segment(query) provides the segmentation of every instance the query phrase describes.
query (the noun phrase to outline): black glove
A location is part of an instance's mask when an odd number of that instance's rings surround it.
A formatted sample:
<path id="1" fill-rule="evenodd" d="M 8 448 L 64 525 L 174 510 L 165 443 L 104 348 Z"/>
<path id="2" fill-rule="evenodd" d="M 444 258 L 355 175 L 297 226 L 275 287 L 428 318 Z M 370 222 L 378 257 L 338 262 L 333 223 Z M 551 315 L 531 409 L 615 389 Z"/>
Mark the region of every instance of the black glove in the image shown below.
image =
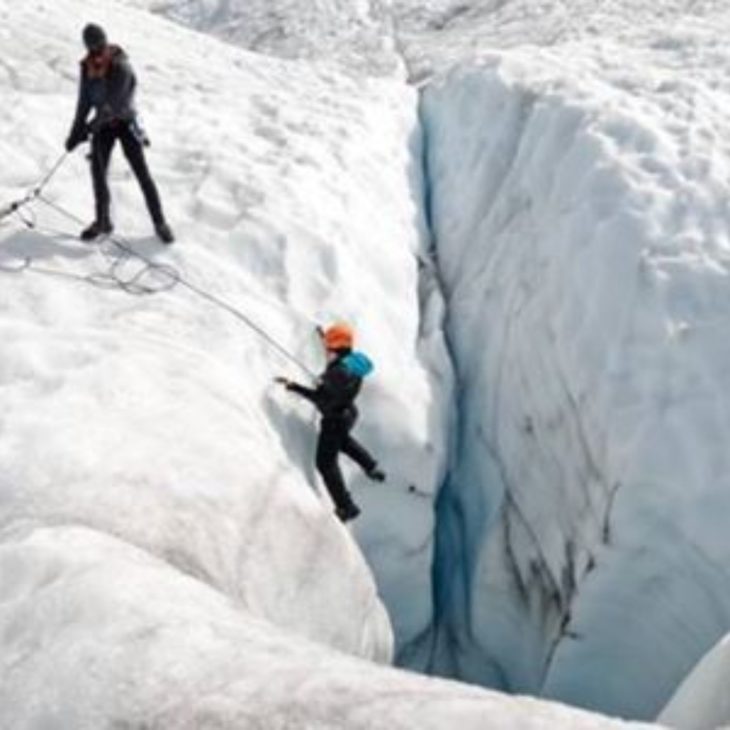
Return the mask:
<path id="1" fill-rule="evenodd" d="M 84 142 L 88 139 L 89 133 L 87 125 L 81 125 L 83 126 L 73 128 L 65 143 L 65 148 L 67 152 L 71 152 L 80 144 Z"/>

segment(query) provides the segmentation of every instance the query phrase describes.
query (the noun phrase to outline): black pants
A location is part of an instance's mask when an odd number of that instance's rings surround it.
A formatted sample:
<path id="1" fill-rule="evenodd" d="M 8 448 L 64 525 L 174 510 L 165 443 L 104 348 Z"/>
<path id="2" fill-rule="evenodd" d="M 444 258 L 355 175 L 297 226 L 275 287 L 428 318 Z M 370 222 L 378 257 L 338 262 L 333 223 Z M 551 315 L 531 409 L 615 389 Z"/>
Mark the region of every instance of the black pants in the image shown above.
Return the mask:
<path id="1" fill-rule="evenodd" d="M 322 419 L 316 455 L 316 465 L 335 504 L 338 508 L 347 506 L 353 502 L 346 488 L 341 470 L 338 463 L 338 458 L 340 451 L 355 461 L 366 472 L 370 471 L 377 466 L 376 462 L 363 446 L 350 436 L 350 432 L 356 420 L 356 414 L 348 414 L 337 417 L 326 417 Z"/>
<path id="2" fill-rule="evenodd" d="M 112 150 L 118 138 L 124 153 L 135 175 L 144 195 L 145 201 L 155 227 L 165 222 L 158 191 L 148 169 L 142 145 L 126 122 L 118 122 L 104 127 L 93 135 L 91 146 L 91 167 L 96 209 L 96 221 L 110 221 L 110 194 L 107 182 L 107 173 Z"/>

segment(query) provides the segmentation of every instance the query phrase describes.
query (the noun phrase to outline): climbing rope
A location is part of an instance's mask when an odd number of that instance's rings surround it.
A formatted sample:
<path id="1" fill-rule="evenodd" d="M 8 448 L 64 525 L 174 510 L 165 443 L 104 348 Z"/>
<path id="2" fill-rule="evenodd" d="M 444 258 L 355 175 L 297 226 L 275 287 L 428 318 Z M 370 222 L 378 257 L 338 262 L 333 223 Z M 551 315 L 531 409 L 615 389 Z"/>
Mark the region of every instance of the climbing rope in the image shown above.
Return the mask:
<path id="1" fill-rule="evenodd" d="M 102 288 L 119 289 L 128 294 L 140 296 L 161 293 L 175 287 L 180 281 L 180 275 L 177 269 L 171 265 L 158 263 L 138 252 L 126 241 L 120 237 L 111 235 L 104 238 L 97 249 L 109 262 L 108 272 L 88 275 L 84 279 L 89 283 Z M 61 215 L 79 225 L 84 224 L 80 218 L 43 195 L 39 195 L 38 200 Z M 124 269 L 130 260 L 139 260 L 145 265 L 131 276 L 124 276 Z M 112 244 L 112 250 L 103 248 L 105 240 Z M 41 230 L 37 226 L 33 226 L 35 230 Z M 145 281 L 150 279 L 156 283 Z"/>
<path id="2" fill-rule="evenodd" d="M 138 295 L 154 294 L 169 290 L 179 285 L 213 305 L 227 312 L 249 328 L 282 357 L 296 366 L 313 379 L 318 377 L 306 364 L 269 334 L 241 309 L 188 280 L 172 265 L 158 263 L 133 248 L 127 240 L 117 235 L 107 235 L 104 240 L 114 245 L 113 253 L 97 249 L 110 260 L 110 267 L 107 273 L 79 275 L 45 267 L 37 267 L 28 256 L 17 266 L 0 265 L 0 271 L 17 274 L 29 271 L 79 280 L 92 285 L 107 288 L 117 288 L 129 294 Z M 0 210 L 0 221 L 13 213 L 27 229 L 52 232 L 38 226 L 35 211 L 27 206 L 37 201 L 41 202 L 64 217 L 80 225 L 85 223 L 72 212 L 43 195 L 43 190 L 66 160 L 68 153 L 64 153 L 40 183 L 22 198 L 12 202 L 4 209 Z M 134 258 L 145 265 L 131 277 L 125 278 L 122 274 L 122 267 Z M 155 286 L 144 283 L 144 279 L 150 277 L 159 279 Z M 65 232 L 53 231 L 66 236 Z"/>
<path id="3" fill-rule="evenodd" d="M 28 191 L 24 197 L 10 202 L 4 209 L 0 209 L 0 221 L 14 213 L 18 214 L 26 206 L 41 196 L 43 190 L 65 162 L 68 156 L 68 152 L 64 152 L 58 159 L 38 185 Z"/>

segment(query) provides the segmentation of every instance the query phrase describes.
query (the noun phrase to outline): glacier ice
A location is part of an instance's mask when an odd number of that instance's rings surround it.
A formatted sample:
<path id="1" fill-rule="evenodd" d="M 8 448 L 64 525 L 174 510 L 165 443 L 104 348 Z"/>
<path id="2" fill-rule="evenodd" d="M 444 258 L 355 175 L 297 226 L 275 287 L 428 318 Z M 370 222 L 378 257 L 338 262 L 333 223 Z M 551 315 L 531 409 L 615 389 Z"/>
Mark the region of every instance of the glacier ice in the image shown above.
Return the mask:
<path id="1" fill-rule="evenodd" d="M 446 289 L 447 330 L 456 365 L 460 403 L 456 465 L 440 502 L 440 593 L 434 665 L 437 671 L 512 690 L 537 693 L 623 716 L 653 718 L 697 659 L 728 630 L 730 613 L 724 516 L 728 509 L 725 398 L 730 350 L 721 335 L 729 305 L 727 282 L 727 148 L 721 141 L 728 114 L 717 69 L 730 66 L 728 54 L 719 48 L 711 17 L 681 27 L 659 25 L 634 38 L 486 52 L 443 75 L 423 92 L 433 222 L 440 270 Z"/>
<path id="2" fill-rule="evenodd" d="M 38 527 L 16 525 L 0 542 L 0 634 L 4 639 L 0 662 L 0 727 L 14 729 L 47 727 L 92 730 L 140 727 L 183 730 L 262 727 L 373 730 L 380 728 L 435 730 L 457 724 L 467 730 L 486 727 L 582 730 L 638 727 L 546 702 L 502 696 L 465 685 L 431 679 L 377 665 L 324 647 L 249 614 L 220 591 L 169 567 L 167 563 L 109 535 L 77 525 Z"/>
<path id="3" fill-rule="evenodd" d="M 2 528 L 5 721 L 22 727 L 57 722 L 80 728 L 144 721 L 155 727 L 241 726 L 269 715 L 284 728 L 299 722 L 354 727 L 485 726 L 609 727 L 607 719 L 390 671 L 343 656 L 340 651 L 383 662 L 392 657 L 392 635 L 378 592 L 390 610 L 400 661 L 419 668 L 633 716 L 652 718 L 693 663 L 727 630 L 722 443 L 726 253 L 725 108 L 727 53 L 716 29 L 727 17 L 710 3 L 572 3 L 481 2 L 247 3 L 186 3 L 122 0 L 92 9 L 130 52 L 142 78 L 141 103 L 153 142 L 150 158 L 183 244 L 162 254 L 151 240 L 133 181 L 122 164 L 112 168 L 116 221 L 136 248 L 245 310 L 314 369 L 320 363 L 311 328 L 334 315 L 354 318 L 380 377 L 365 393 L 361 436 L 381 456 L 392 479 L 382 488 L 351 477 L 365 516 L 353 531 L 376 577 L 377 590 L 355 545 L 314 493 L 312 414 L 270 387 L 270 377 L 290 367 L 227 316 L 178 289 L 145 301 L 73 280 L 105 270 L 107 249 L 80 249 L 66 220 L 43 208 L 36 233 L 1 230 L 0 265 L 32 257 L 35 272 L 4 280 L 0 309 L 3 332 L 0 509 Z M 11 198 L 32 183 L 53 160 L 71 113 L 79 28 L 92 6 L 79 0 L 13 5 L 0 0 L 0 87 L 7 102 L 0 124 L 0 199 Z M 78 214 L 90 206 L 84 161 L 77 156 L 54 184 L 53 199 Z M 254 55 L 148 14 L 172 17 L 258 51 Z M 413 81 L 434 80 L 422 99 L 403 84 L 403 55 Z M 443 330 L 444 317 L 460 392 L 453 411 L 453 374 Z"/>
<path id="4" fill-rule="evenodd" d="M 712 730 L 730 725 L 730 701 L 728 697 L 727 686 L 730 669 L 728 660 L 730 656 L 730 637 L 725 636 L 696 666 L 675 693 L 657 720 L 668 727 L 679 728 L 683 730 Z"/>

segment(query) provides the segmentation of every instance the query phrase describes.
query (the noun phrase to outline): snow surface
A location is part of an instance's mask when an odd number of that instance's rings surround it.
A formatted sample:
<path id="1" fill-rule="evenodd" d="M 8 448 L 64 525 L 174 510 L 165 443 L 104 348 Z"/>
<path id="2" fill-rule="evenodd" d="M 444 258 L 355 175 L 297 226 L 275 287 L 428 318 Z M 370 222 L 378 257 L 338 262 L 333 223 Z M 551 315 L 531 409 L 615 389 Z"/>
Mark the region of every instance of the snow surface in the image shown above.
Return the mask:
<path id="1" fill-rule="evenodd" d="M 403 52 L 412 77 L 420 82 L 437 71 L 447 70 L 456 63 L 478 61 L 479 55 L 488 49 L 539 46 L 548 47 L 569 45 L 577 40 L 600 44 L 607 40 L 632 46 L 650 44 L 658 33 L 679 30 L 699 19 L 705 19 L 712 23 L 724 11 L 722 2 L 715 0 L 392 0 L 392 16 L 398 41 L 397 46 Z"/>
<path id="2" fill-rule="evenodd" d="M 37 230 L 29 233 L 16 221 L 3 221 L 0 265 L 11 267 L 31 256 L 31 271 L 4 275 L 0 304 L 3 336 L 0 507 L 3 524 L 82 525 L 145 550 L 222 592 L 251 614 L 330 646 L 384 662 L 392 655 L 392 631 L 367 567 L 351 538 L 333 517 L 331 505 L 313 492 L 314 418 L 310 408 L 271 385 L 274 374 L 307 378 L 228 313 L 179 286 L 148 299 L 92 285 L 83 277 L 107 273 L 114 246 L 84 247 L 75 238 L 79 225 L 43 206 L 36 206 Z M 112 172 L 117 227 L 141 253 L 177 268 L 187 281 L 239 308 L 316 371 L 323 365 L 313 326 L 340 317 L 354 321 L 378 370 L 363 396 L 362 438 L 380 458 L 390 477 L 387 486 L 373 485 L 351 472 L 353 488 L 365 512 L 356 529 L 379 571 L 380 592 L 397 607 L 399 595 L 409 598 L 395 626 L 405 640 L 426 630 L 431 620 L 432 495 L 444 476 L 450 371 L 440 334 L 437 292 L 424 278 L 420 302 L 417 258 L 423 236 L 419 130 L 414 93 L 394 82 L 356 82 L 332 71 L 252 55 L 122 5 L 109 3 L 93 14 L 129 52 L 141 78 L 140 104 L 153 145 L 148 156 L 181 243 L 165 251 L 154 241 L 133 180 L 118 154 Z M 6 109 L 0 122 L 3 168 L 0 197 L 9 202 L 42 177 L 61 150 L 74 108 L 81 19 L 89 18 L 89 4 L 65 0 L 16 6 L 0 2 L 1 86 Z M 92 207 L 85 156 L 77 152 L 46 189 L 52 201 L 82 218 Z M 127 261 L 120 273 L 132 277 L 140 268 Z"/>
<path id="3" fill-rule="evenodd" d="M 220 592 L 124 542 L 85 527 L 65 525 L 27 530 L 19 525 L 5 534 L 0 549 L 0 567 L 2 571 L 0 625 L 4 648 L 0 658 L 0 727 L 87 730 L 130 728 L 210 730 L 214 728 L 351 728 L 355 730 L 462 727 L 468 730 L 483 728 L 562 728 L 580 730 L 638 727 L 550 703 L 515 698 L 378 666 L 306 641 L 254 618 Z"/>
<path id="4" fill-rule="evenodd" d="M 271 389 L 271 377 L 288 368 L 226 312 L 178 290 L 149 300 L 31 274 L 7 281 L 3 289 L 4 369 L 3 510 L 5 520 L 29 517 L 56 522 L 81 522 L 120 536 L 207 580 L 281 624 L 335 645 L 383 658 L 390 654 L 390 632 L 364 564 L 342 531 L 323 527 L 331 521 L 299 475 L 309 467 L 312 429 L 308 413 Z M 150 157 L 183 245 L 165 257 L 196 285 L 237 304 L 289 347 L 318 366 L 312 342 L 313 322 L 356 313 L 365 294 L 385 284 L 405 293 L 402 300 L 384 299 L 380 315 L 373 311 L 356 317 L 364 332 L 381 315 L 398 324 L 412 342 L 383 366 L 380 384 L 408 369 L 410 386 L 400 390 L 406 400 L 422 403 L 429 382 L 414 353 L 419 315 L 413 286 L 397 285 L 416 275 L 412 249 L 418 244 L 406 146 L 413 114 L 400 89 L 380 88 L 353 94 L 349 85 L 304 71 L 296 84 L 290 67 L 275 61 L 230 74 L 245 55 L 152 19 L 140 31 L 139 16 L 111 7 L 103 18 L 140 62 L 153 147 Z M 29 184 L 55 156 L 72 114 L 78 30 L 73 20 L 84 15 L 74 3 L 14 9 L 5 38 L 14 59 L 7 72 L 11 111 L 4 121 L 12 184 Z M 75 274 L 95 273 L 109 264 L 98 253 L 61 237 L 19 232 L 7 236 L 4 257 L 25 256 Z M 377 153 L 365 160 L 352 141 L 356 130 L 360 141 L 372 134 L 393 173 L 380 179 L 394 203 L 394 216 L 383 211 L 381 227 L 371 225 L 373 200 L 358 190 L 363 181 L 353 174 L 351 188 L 337 181 L 343 167 L 357 164 L 365 180 L 374 173 Z M 127 170 L 117 167 L 117 225 L 144 251 L 159 256 Z M 51 195 L 77 214 L 90 208 L 84 157 L 79 153 L 55 180 Z M 426 441 L 416 408 L 393 417 L 392 436 Z M 359 235 L 382 240 L 382 258 L 369 272 L 359 272 Z M 174 47 L 186 39 L 209 57 L 204 69 Z M 346 595 L 340 620 L 321 610 L 333 595 Z M 62 110 L 30 133 L 23 120 L 36 118 L 49 108 Z M 77 226 L 42 213 L 41 225 L 75 230 Z M 385 336 L 370 347 L 376 359 L 388 343 Z M 419 463 L 425 479 L 439 455 Z M 377 98 L 394 112 L 377 119 Z M 323 215 L 314 209 L 312 197 L 329 202 Z M 386 239 L 403 239 L 402 248 L 385 247 Z M 376 282 L 378 265 L 388 269 L 382 284 Z M 278 540 L 280 529 L 291 531 L 292 542 Z M 30 450 L 42 458 L 42 465 L 26 459 Z M 270 566 L 279 566 L 277 581 L 271 581 Z M 309 587 L 301 576 L 312 574 L 317 581 Z M 142 55 L 135 43 L 157 50 Z M 334 561 L 339 571 L 321 569 Z M 234 92 L 245 83 L 247 95 Z"/>
<path id="5" fill-rule="evenodd" d="M 191 0 L 184 2 L 169 2 L 157 0 L 126 0 L 127 4 L 146 9 L 256 52 L 295 59 L 322 60 L 338 65 L 343 70 L 360 74 L 391 76 L 404 74 L 404 65 L 395 41 L 393 12 L 389 0 L 264 0 Z"/>
<path id="6" fill-rule="evenodd" d="M 0 559 L 3 563 L 0 609 L 2 720 L 8 727 L 242 727 L 611 727 L 609 720 L 551 705 L 395 672 L 342 654 L 386 662 L 395 648 L 383 604 L 388 605 L 399 662 L 515 691 L 545 695 L 627 716 L 653 718 L 695 661 L 730 628 L 727 563 L 726 348 L 721 335 L 727 310 L 727 12 L 714 2 L 411 2 L 194 2 L 45 0 L 17 5 L 0 0 L 0 86 L 6 105 L 0 124 L 0 202 L 21 195 L 55 161 L 72 115 L 81 24 L 100 20 L 130 53 L 141 78 L 141 106 L 153 143 L 149 158 L 180 244 L 164 250 L 154 241 L 128 168 L 117 160 L 112 173 L 117 227 L 143 255 L 175 267 L 187 281 L 239 308 L 315 370 L 322 365 L 312 328 L 337 316 L 354 320 L 378 369 L 365 391 L 359 433 L 385 465 L 389 483 L 375 486 L 347 471 L 363 513 L 353 532 L 374 573 L 378 591 L 350 535 L 334 519 L 311 465 L 315 422 L 310 409 L 270 385 L 273 374 L 305 377 L 228 313 L 181 285 L 150 297 L 135 297 L 87 280 L 109 271 L 114 246 L 82 247 L 73 237 L 78 225 L 39 205 L 36 233 L 2 222 L 0 266 L 13 267 L 30 255 L 31 271 L 4 274 L 0 308 L 4 345 L 0 369 Z M 47 194 L 78 216 L 91 209 L 86 164 L 77 153 L 54 180 Z M 434 81 L 421 98 L 404 84 L 403 54 L 412 82 Z M 230 41 L 225 44 L 180 25 L 179 21 Z M 134 277 L 137 264 L 123 261 L 117 270 Z M 454 420 L 452 357 L 459 387 Z"/>
<path id="7" fill-rule="evenodd" d="M 668 726 L 688 730 L 712 730 L 716 728 L 730 726 L 730 696 L 728 692 L 728 676 L 730 676 L 730 636 L 726 636 L 702 659 L 680 687 L 659 716 L 660 721 Z"/>

